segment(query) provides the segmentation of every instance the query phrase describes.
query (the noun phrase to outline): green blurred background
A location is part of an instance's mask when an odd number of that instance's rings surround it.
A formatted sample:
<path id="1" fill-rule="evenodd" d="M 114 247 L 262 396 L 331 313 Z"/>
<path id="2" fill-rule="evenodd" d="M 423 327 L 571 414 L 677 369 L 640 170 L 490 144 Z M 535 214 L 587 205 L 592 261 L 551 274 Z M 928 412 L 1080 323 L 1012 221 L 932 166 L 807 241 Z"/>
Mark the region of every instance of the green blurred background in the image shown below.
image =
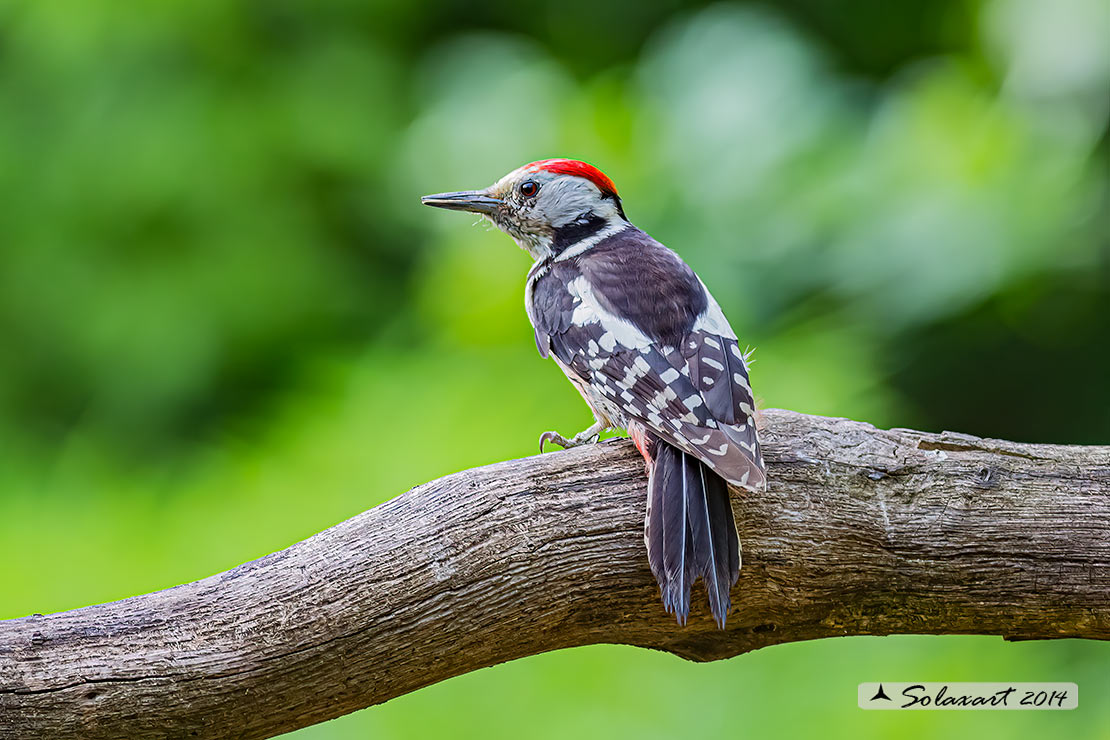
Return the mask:
<path id="1" fill-rule="evenodd" d="M 578 431 L 590 415 L 557 368 L 537 357 L 521 302 L 527 258 L 504 236 L 418 204 L 420 193 L 485 185 L 522 162 L 556 155 L 590 160 L 615 178 L 633 221 L 679 251 L 705 278 L 744 340 L 757 348 L 752 380 L 765 405 L 903 426 L 1048 442 L 1105 443 L 1110 440 L 1109 5 L 1105 0 L 781 1 L 773 5 L 569 0 L 466 2 L 209 0 L 129 4 L 86 2 L 0 2 L 0 572 L 0 618 L 74 608 L 194 580 L 284 547 L 419 483 L 460 469 L 533 453 L 541 430 Z M 297 734 L 296 738 L 415 737 L 759 737 L 1110 736 L 1110 649 L 1076 641 L 1008 644 L 988 637 L 844 638 L 777 647 L 709 666 L 618 646 L 553 653 L 477 672 Z M 1077 680 L 1081 709 L 1067 713 L 864 713 L 855 708 L 855 684 L 879 680 Z"/>

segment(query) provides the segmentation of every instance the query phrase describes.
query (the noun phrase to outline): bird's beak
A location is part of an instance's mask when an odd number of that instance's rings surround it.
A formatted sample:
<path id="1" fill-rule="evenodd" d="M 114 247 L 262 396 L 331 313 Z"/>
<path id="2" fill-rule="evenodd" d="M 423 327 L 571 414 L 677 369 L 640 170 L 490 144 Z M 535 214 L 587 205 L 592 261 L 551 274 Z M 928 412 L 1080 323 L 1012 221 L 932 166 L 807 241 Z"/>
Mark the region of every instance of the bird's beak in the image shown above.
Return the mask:
<path id="1" fill-rule="evenodd" d="M 491 215 L 503 204 L 502 200 L 491 196 L 485 191 L 461 191 L 428 195 L 421 197 L 421 202 L 426 205 L 453 210 L 468 211 L 481 214 Z"/>

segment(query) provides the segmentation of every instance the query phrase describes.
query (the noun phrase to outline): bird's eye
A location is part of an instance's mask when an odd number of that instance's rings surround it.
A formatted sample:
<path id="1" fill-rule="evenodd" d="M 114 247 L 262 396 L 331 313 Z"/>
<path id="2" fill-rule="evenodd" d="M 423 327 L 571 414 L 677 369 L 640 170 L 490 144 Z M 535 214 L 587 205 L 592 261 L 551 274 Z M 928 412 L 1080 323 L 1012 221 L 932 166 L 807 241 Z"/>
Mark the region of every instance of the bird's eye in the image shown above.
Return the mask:
<path id="1" fill-rule="evenodd" d="M 538 192 L 539 188 L 537 183 L 528 179 L 519 186 L 519 190 L 522 195 L 526 197 L 534 196 Z"/>

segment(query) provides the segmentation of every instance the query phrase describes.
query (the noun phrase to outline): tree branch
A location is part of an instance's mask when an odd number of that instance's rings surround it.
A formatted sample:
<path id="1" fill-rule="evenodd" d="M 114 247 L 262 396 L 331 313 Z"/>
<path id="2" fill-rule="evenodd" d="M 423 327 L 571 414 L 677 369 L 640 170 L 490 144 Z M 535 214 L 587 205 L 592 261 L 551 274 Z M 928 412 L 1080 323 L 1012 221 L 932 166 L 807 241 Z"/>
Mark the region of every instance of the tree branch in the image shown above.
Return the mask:
<path id="1" fill-rule="evenodd" d="M 865 424 L 775 410 L 766 412 L 763 436 L 771 488 L 763 495 L 733 493 L 745 556 L 727 631 L 716 631 L 698 585 L 689 627 L 680 628 L 663 612 L 642 545 L 645 483 L 641 461 L 627 440 L 472 469 L 424 485 L 280 552 L 197 582 L 108 604 L 0 622 L 0 724 L 10 736 L 64 738 L 267 737 L 341 715 L 484 666 L 559 648 L 599 643 L 622 643 L 665 650 L 692 660 L 717 660 L 772 644 L 840 635 L 906 633 L 1003 635 L 1011 639 L 1110 636 L 1110 447 L 1033 445 L 903 430 L 881 431 Z"/>

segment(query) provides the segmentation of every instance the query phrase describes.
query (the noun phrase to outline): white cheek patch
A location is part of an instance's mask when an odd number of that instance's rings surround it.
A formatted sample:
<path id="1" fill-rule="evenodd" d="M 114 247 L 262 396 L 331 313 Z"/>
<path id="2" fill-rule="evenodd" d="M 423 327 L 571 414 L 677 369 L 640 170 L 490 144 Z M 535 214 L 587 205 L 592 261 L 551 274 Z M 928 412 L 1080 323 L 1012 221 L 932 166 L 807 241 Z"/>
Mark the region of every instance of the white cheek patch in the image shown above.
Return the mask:
<path id="1" fill-rule="evenodd" d="M 610 221 L 619 215 L 614 201 L 609 198 L 603 198 L 597 186 L 587 180 L 573 176 L 557 176 L 552 179 L 541 182 L 541 188 L 535 207 L 536 212 L 542 216 L 543 220 L 557 228 L 567 225 L 586 212 L 592 212 L 606 221 Z"/>

